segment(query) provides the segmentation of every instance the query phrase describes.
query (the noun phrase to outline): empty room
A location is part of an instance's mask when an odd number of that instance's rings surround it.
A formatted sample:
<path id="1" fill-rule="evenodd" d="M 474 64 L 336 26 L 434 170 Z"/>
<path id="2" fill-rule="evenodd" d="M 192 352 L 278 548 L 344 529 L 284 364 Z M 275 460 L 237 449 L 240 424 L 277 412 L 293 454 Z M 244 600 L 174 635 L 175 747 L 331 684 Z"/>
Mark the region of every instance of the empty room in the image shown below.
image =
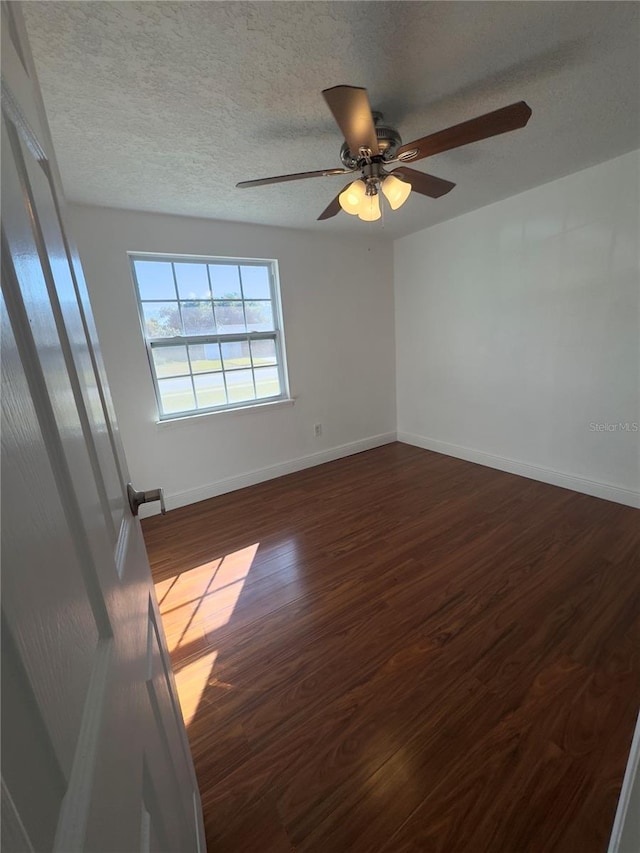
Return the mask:
<path id="1" fill-rule="evenodd" d="M 640 853 L 640 2 L 399 2 L 394 1 L 2 2 L 2 851 L 23 853 Z"/>

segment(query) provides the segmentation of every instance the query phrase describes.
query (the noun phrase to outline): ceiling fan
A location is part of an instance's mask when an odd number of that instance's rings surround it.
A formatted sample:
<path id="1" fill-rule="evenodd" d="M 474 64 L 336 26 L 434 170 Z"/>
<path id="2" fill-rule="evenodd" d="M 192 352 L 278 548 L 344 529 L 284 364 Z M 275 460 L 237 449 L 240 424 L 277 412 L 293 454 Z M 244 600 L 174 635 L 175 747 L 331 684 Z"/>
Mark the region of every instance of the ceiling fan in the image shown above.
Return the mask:
<path id="1" fill-rule="evenodd" d="M 345 139 L 339 155 L 345 167 L 277 176 L 237 183 L 239 189 L 316 177 L 362 173 L 359 177 L 340 192 L 317 218 L 321 221 L 335 216 L 341 209 L 366 221 L 374 221 L 380 218 L 380 189 L 394 211 L 404 204 L 412 190 L 423 195 L 435 198 L 446 195 L 456 184 L 401 165 L 389 172 L 385 167 L 390 164 L 414 162 L 429 156 L 523 127 L 527 124 L 532 112 L 524 100 L 405 144 L 396 130 L 383 124 L 383 114 L 371 110 L 366 88 L 341 85 L 323 90 L 323 95 Z"/>

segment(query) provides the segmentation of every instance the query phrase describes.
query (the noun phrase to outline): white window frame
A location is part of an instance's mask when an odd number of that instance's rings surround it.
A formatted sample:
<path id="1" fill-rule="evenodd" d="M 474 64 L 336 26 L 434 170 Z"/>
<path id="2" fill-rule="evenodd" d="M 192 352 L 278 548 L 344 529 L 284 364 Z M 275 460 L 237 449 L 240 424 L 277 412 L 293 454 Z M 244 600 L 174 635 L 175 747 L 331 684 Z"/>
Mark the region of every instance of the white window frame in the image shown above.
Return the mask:
<path id="1" fill-rule="evenodd" d="M 142 335 L 148 358 L 160 422 L 185 419 L 213 413 L 255 408 L 283 401 L 290 401 L 283 326 L 278 265 L 277 260 L 218 256 L 202 256 L 137 252 L 128 252 Z M 181 312 L 181 302 L 189 301 L 180 298 L 175 270 L 172 264 L 193 262 L 207 265 L 210 298 L 215 319 L 215 303 L 223 301 L 242 301 L 244 313 L 246 303 L 257 300 L 245 299 L 242 289 L 241 266 L 255 266 L 266 267 L 269 273 L 270 299 L 275 329 L 266 331 L 248 331 L 244 333 L 186 334 L 170 337 L 149 337 L 146 329 L 143 308 L 144 303 L 172 301 L 166 299 L 148 300 L 141 297 L 135 269 L 135 261 L 153 261 L 171 264 L 177 308 Z M 158 377 L 153 356 L 153 347 L 181 346 L 186 348 L 190 372 L 175 378 L 191 378 L 194 401 L 197 406 L 197 396 L 193 377 L 207 373 L 193 373 L 188 345 L 219 344 L 226 342 L 248 342 L 252 375 L 255 389 L 255 377 L 252 350 L 250 341 L 274 340 L 278 374 L 281 394 L 244 401 L 232 401 L 218 406 L 204 407 L 175 412 L 164 412 L 158 380 L 166 377 Z M 214 300 L 208 265 L 217 265 L 234 265 L 238 267 L 242 299 L 232 300 Z M 222 363 L 222 371 L 212 371 L 222 375 L 226 393 L 226 372 Z"/>

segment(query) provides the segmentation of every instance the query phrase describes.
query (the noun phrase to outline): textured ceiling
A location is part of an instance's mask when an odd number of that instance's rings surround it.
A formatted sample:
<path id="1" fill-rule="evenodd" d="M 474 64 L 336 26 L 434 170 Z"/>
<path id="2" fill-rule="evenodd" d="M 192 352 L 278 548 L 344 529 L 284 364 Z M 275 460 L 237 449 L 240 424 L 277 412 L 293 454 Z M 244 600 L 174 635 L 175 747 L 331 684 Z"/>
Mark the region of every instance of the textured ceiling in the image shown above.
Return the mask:
<path id="1" fill-rule="evenodd" d="M 27 2 L 23 6 L 67 194 L 71 200 L 100 205 L 330 231 L 375 232 L 382 238 L 404 235 L 612 157 L 640 146 L 640 4 L 631 2 Z M 399 212 L 386 211 L 382 223 L 365 223 L 344 214 L 323 223 L 315 219 L 346 182 L 342 177 L 329 177 L 244 190 L 234 189 L 236 181 L 339 165 L 340 134 L 320 94 L 323 88 L 344 84 L 367 86 L 372 106 L 399 130 L 404 142 L 522 99 L 534 112 L 527 128 L 420 161 L 416 167 L 457 183 L 450 195 L 435 201 L 414 194 Z"/>

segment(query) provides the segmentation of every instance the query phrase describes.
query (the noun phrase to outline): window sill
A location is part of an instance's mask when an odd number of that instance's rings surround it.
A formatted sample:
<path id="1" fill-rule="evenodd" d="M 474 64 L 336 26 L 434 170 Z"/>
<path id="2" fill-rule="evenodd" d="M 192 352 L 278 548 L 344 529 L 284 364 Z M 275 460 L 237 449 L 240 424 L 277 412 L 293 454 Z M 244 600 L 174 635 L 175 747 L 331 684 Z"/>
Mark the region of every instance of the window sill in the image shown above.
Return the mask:
<path id="1" fill-rule="evenodd" d="M 282 408 L 293 406 L 296 401 L 295 397 L 262 403 L 258 403 L 248 406 L 242 406 L 235 408 L 230 408 L 213 411 L 174 417 L 156 421 L 156 425 L 161 428 L 174 426 L 199 420 L 214 417 L 262 412 Z"/>

